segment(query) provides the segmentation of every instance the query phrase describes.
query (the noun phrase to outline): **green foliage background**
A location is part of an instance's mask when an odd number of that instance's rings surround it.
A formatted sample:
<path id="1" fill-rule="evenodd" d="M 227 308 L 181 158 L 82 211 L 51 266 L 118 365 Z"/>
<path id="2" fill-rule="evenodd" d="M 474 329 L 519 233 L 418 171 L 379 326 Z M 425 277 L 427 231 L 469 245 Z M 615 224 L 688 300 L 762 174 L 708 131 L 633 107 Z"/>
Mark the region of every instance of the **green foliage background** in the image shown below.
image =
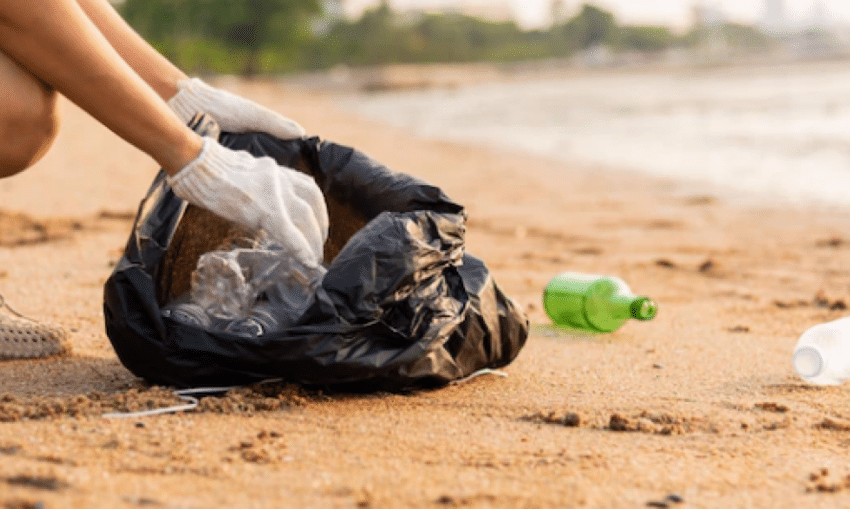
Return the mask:
<path id="1" fill-rule="evenodd" d="M 484 61 L 503 62 L 570 57 L 580 51 L 597 46 L 605 46 L 616 52 L 638 51 L 648 55 L 676 47 L 697 48 L 707 36 L 705 29 L 696 28 L 680 36 L 661 26 L 620 26 L 612 13 L 590 4 L 583 5 L 577 14 L 544 30 L 523 30 L 512 22 L 491 22 L 459 14 L 441 14 L 401 15 L 393 11 L 386 2 L 365 12 L 359 19 L 329 21 L 323 15 L 320 0 L 126 0 L 118 7 L 125 19 L 161 52 L 186 71 L 196 73 L 238 73 L 248 75 L 324 69 L 340 64 L 359 66 L 401 63 L 427 63 Z M 722 37 L 733 45 L 750 49 L 768 48 L 774 41 L 750 26 L 726 25 L 719 28 Z"/>

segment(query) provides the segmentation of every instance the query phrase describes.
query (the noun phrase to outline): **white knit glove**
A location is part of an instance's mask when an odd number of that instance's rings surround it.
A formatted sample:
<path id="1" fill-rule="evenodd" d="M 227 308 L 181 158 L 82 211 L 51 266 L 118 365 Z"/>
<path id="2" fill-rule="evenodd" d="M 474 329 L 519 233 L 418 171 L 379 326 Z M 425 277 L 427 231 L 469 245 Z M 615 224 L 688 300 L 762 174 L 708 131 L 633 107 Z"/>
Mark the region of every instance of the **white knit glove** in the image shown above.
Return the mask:
<path id="1" fill-rule="evenodd" d="M 294 139 L 305 135 L 305 130 L 298 123 L 254 102 L 224 90 L 212 87 L 196 77 L 178 82 L 178 93 L 166 102 L 184 123 L 188 123 L 196 113 L 206 113 L 214 119 L 223 131 L 236 133 L 255 132 L 264 132 L 282 139 Z"/>
<path id="2" fill-rule="evenodd" d="M 205 137 L 203 147 L 198 157 L 173 176 L 168 178 L 168 182 L 177 196 L 197 206 L 204 208 L 229 220 L 253 229 L 262 229 L 278 242 L 280 246 L 307 267 L 317 267 L 323 260 L 323 246 L 328 234 L 329 220 L 323 195 L 313 178 L 296 170 L 278 165 L 271 157 L 255 158 L 247 152 L 229 150 L 211 138 Z"/>

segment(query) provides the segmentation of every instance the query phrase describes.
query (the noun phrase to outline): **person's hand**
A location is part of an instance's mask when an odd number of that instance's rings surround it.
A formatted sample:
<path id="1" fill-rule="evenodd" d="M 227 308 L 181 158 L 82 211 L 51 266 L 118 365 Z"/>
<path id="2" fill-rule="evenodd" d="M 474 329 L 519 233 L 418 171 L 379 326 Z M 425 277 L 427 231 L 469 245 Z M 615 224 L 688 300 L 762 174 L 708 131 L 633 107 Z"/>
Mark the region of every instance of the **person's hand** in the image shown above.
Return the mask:
<path id="1" fill-rule="evenodd" d="M 236 133 L 255 132 L 264 132 L 282 139 L 294 139 L 304 136 L 305 130 L 296 122 L 252 101 L 224 90 L 212 87 L 196 77 L 178 82 L 178 93 L 166 102 L 185 124 L 197 113 L 205 113 L 210 115 L 224 131 Z"/>
<path id="2" fill-rule="evenodd" d="M 329 220 L 324 196 L 313 178 L 296 170 L 278 165 L 271 157 L 254 158 L 249 152 L 229 150 L 211 138 L 205 137 L 203 148 L 197 158 L 173 176 L 168 178 L 168 182 L 177 196 L 197 206 L 204 208 L 225 218 L 253 229 L 262 229 L 294 257 L 308 267 L 317 267 L 323 261 L 323 247 L 328 235 Z"/>

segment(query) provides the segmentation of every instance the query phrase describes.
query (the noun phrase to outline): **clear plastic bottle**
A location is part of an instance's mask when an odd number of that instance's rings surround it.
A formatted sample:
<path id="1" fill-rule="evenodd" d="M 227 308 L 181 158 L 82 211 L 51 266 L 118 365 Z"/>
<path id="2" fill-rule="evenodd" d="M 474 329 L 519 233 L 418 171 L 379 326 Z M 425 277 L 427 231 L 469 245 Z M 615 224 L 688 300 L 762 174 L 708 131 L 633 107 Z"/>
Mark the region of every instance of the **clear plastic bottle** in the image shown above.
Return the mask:
<path id="1" fill-rule="evenodd" d="M 657 312 L 657 304 L 647 297 L 633 294 L 627 284 L 618 277 L 565 272 L 552 279 L 544 290 L 543 301 L 545 312 L 556 325 L 597 333 L 601 332 L 605 333 L 615 331 L 630 319 L 646 321 L 655 317 Z"/>
<path id="2" fill-rule="evenodd" d="M 838 385 L 850 379 L 850 317 L 845 317 L 837 320 L 813 326 L 806 330 L 800 337 L 795 347 L 792 360 L 793 366 L 798 375 L 810 383 L 820 385 Z"/>
<path id="3" fill-rule="evenodd" d="M 212 316 L 225 319 L 239 319 L 248 315 L 260 295 L 276 286 L 283 285 L 287 291 L 296 292 L 298 300 L 303 300 L 301 293 L 310 293 L 315 290 L 315 286 L 324 273 L 323 266 L 309 267 L 304 266 L 286 251 L 274 249 L 247 249 L 240 248 L 230 251 L 214 251 L 206 253 L 200 257 L 197 268 L 192 274 L 191 301 L 198 303 Z"/>
<path id="4" fill-rule="evenodd" d="M 213 327 L 225 323 L 221 328 L 233 333 L 254 336 L 285 328 L 296 322 L 309 304 L 327 270 L 320 264 L 308 265 L 297 254 L 278 245 L 262 235 L 255 248 L 240 248 L 224 251 L 213 251 L 203 254 L 192 274 L 190 300 L 204 310 L 211 319 Z"/>

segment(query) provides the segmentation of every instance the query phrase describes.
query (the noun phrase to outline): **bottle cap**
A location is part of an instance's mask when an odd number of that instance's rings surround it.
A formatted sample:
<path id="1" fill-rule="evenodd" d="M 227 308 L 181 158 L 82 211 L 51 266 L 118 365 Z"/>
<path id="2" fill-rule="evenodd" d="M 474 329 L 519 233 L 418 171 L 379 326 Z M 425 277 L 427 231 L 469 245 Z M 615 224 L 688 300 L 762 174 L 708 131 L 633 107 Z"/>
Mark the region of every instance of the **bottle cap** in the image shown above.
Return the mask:
<path id="1" fill-rule="evenodd" d="M 803 378 L 814 378 L 820 375 L 824 372 L 826 364 L 825 360 L 821 352 L 818 348 L 811 346 L 802 346 L 795 351 L 793 357 L 793 365 L 796 372 Z"/>

